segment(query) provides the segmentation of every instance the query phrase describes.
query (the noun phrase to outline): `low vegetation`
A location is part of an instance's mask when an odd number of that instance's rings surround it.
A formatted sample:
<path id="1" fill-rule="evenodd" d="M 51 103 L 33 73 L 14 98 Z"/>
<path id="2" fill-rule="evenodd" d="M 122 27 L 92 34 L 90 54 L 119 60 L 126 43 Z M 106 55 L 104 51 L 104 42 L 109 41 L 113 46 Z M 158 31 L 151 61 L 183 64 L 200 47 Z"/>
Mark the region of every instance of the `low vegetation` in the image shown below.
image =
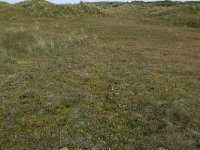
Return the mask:
<path id="1" fill-rule="evenodd" d="M 165 150 L 188 149 L 200 149 L 200 50 L 200 2 L 189 2 L 185 3 L 168 1 L 151 3 L 137 2 L 128 3 L 106 2 L 57 5 L 44 1 L 37 0 L 11 4 L 0 2 L 0 124 L 0 149 L 56 149 L 94 149 L 125 149 L 129 150 L 136 149 L 152 149 Z"/>

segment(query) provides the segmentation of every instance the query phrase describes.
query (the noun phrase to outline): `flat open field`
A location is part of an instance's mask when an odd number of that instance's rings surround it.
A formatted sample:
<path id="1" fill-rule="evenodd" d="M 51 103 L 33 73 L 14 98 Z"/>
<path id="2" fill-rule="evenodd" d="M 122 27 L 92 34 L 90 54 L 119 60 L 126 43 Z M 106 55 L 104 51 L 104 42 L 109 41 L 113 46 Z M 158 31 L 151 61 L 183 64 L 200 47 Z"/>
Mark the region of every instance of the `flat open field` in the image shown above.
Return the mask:
<path id="1" fill-rule="evenodd" d="M 28 1 L 12 5 L 0 1 L 0 150 L 7 150 L 51 150 L 58 150 L 62 149 L 75 150 L 83 149 L 102 150 L 188 150 L 200 149 L 200 3 L 195 2 L 181 3 L 164 2 L 148 3 L 137 2 L 129 3 L 83 3 L 75 5 L 56 5 L 43 1 Z"/>

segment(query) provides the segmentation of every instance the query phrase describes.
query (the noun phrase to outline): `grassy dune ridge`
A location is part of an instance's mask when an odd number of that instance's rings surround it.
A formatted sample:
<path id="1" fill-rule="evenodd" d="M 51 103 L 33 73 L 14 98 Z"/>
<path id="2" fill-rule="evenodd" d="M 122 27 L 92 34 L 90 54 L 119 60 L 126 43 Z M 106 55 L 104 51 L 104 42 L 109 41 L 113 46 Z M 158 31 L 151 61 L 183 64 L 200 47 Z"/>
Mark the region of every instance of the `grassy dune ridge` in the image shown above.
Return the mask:
<path id="1" fill-rule="evenodd" d="M 42 1 L 27 1 L 11 5 L 0 1 L 0 98 L 1 102 L 0 109 L 0 149 L 51 149 L 56 150 L 64 148 L 73 149 L 125 149 L 129 150 L 136 149 L 164 149 L 168 150 L 183 149 L 200 149 L 200 144 L 200 65 L 200 24 L 199 20 L 200 12 L 200 2 L 194 2 L 181 3 L 177 2 L 167 2 L 145 3 L 141 2 L 125 3 L 110 2 L 104 3 L 84 3 L 73 5 L 57 5 Z"/>

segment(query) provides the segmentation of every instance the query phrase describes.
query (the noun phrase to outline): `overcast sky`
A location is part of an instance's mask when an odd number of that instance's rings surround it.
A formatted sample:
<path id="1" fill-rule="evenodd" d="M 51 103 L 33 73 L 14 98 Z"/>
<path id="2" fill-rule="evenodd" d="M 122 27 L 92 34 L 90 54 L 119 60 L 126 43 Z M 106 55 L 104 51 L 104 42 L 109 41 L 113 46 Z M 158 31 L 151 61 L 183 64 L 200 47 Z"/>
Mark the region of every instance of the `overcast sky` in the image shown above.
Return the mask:
<path id="1" fill-rule="evenodd" d="M 78 3 L 81 1 L 79 0 L 48 0 L 48 1 L 59 4 L 70 3 Z M 81 0 L 84 1 L 88 1 L 86 2 L 93 1 L 133 1 L 131 0 Z M 14 3 L 19 2 L 24 0 L 0 0 L 1 1 L 9 2 L 10 3 Z M 156 1 L 154 0 L 143 0 L 146 1 Z M 200 1 L 198 0 L 192 0 L 195 1 Z M 186 1 L 187 0 L 182 0 L 182 1 Z M 181 0 L 176 0 L 179 1 Z M 189 1 L 191 0 L 188 0 Z"/>

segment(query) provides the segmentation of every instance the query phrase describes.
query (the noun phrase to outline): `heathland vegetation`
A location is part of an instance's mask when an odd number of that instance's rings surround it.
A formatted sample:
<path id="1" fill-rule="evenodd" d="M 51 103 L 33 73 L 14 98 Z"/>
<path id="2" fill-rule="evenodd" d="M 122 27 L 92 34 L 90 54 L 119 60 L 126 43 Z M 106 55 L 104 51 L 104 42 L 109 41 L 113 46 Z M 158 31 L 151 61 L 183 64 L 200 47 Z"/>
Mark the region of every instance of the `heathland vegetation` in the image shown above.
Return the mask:
<path id="1" fill-rule="evenodd" d="M 151 3 L 137 2 L 128 3 L 116 2 L 106 2 L 57 5 L 41 0 L 36 0 L 12 4 L 0 2 L 0 138 L 0 149 L 4 150 L 13 149 L 39 149 L 43 150 L 50 149 L 94 149 L 127 150 L 152 149 L 167 150 L 200 149 L 200 2 L 172 2 L 168 1 Z"/>

